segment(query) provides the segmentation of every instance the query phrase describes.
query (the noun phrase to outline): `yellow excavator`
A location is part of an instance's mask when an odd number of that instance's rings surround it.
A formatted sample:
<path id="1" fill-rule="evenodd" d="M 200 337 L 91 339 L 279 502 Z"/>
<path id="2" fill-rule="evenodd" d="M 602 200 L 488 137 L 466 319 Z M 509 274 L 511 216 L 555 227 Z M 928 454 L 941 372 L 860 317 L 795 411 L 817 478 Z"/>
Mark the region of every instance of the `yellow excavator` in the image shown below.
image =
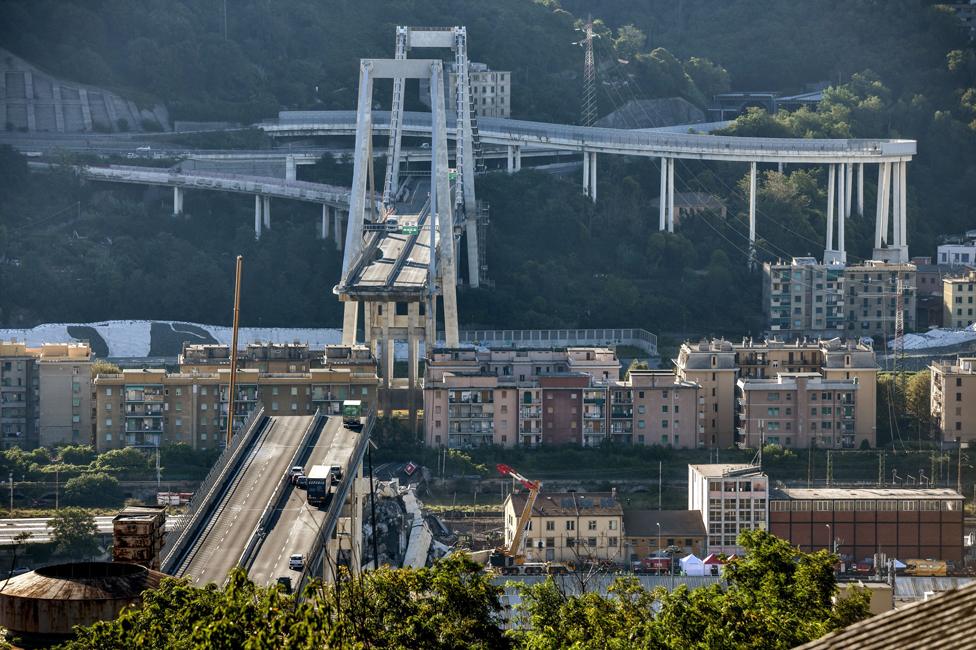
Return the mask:
<path id="1" fill-rule="evenodd" d="M 541 481 L 532 481 L 522 475 L 510 466 L 503 464 L 499 464 L 495 466 L 501 475 L 510 476 L 519 481 L 528 491 L 525 505 L 520 515 L 510 544 L 506 547 L 499 547 L 494 550 L 489 557 L 489 566 L 494 570 L 506 575 L 528 575 L 552 573 L 566 573 L 569 569 L 565 564 L 552 562 L 525 562 L 525 558 L 519 551 L 525 531 L 531 517 L 533 508 L 542 485 Z"/>

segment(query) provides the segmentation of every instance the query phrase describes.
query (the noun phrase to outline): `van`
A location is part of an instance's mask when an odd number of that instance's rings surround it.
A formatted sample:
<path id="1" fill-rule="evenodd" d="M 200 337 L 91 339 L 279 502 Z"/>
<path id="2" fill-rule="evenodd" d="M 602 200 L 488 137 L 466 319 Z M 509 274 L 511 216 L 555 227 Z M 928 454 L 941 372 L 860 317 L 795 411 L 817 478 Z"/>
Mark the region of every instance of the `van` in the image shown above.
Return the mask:
<path id="1" fill-rule="evenodd" d="M 289 559 L 289 569 L 301 571 L 304 567 L 304 556 L 301 554 L 292 554 Z"/>

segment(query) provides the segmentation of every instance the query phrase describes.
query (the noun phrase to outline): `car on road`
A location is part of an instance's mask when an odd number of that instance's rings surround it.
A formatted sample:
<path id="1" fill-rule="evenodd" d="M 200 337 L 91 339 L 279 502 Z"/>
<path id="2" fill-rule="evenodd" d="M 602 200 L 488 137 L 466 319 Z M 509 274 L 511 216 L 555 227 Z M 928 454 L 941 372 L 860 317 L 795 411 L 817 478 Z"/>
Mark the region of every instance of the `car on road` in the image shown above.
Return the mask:
<path id="1" fill-rule="evenodd" d="M 303 489 L 307 489 L 308 479 L 305 475 L 299 475 L 296 479 L 295 483 L 298 488 Z"/>
<path id="2" fill-rule="evenodd" d="M 145 145 L 136 148 L 136 152 L 145 153 L 151 152 L 151 147 L 147 145 Z"/>
<path id="3" fill-rule="evenodd" d="M 284 591 L 288 594 L 291 594 L 293 590 L 291 577 L 285 576 L 280 576 L 277 580 L 277 584 L 283 587 Z"/>
<path id="4" fill-rule="evenodd" d="M 398 232 L 400 229 L 399 220 L 395 217 L 388 217 L 385 221 L 385 227 L 386 231 L 391 232 Z"/>
<path id="5" fill-rule="evenodd" d="M 304 556 L 301 554 L 292 554 L 289 559 L 289 569 L 301 571 L 304 567 Z"/>
<path id="6" fill-rule="evenodd" d="M 304 476 L 304 466 L 294 466 L 290 468 L 289 474 L 290 478 L 290 482 L 292 485 L 296 484 L 297 478 L 300 476 Z"/>

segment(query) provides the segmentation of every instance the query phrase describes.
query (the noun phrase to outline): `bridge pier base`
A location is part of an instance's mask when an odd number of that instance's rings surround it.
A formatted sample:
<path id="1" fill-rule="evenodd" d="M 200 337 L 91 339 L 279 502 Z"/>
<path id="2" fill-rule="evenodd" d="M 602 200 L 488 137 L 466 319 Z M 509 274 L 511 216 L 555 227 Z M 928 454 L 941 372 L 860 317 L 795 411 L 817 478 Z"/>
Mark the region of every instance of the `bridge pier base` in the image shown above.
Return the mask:
<path id="1" fill-rule="evenodd" d="M 515 171 L 514 152 L 514 146 L 508 146 L 506 150 L 507 152 L 507 165 L 506 167 L 507 173 L 511 174 Z"/>
<path id="2" fill-rule="evenodd" d="M 864 163 L 857 163 L 858 174 L 857 187 L 858 187 L 857 196 L 857 215 L 863 217 L 864 215 Z"/>
<path id="3" fill-rule="evenodd" d="M 271 200 L 270 196 L 262 196 L 263 204 L 263 224 L 265 229 L 270 230 L 271 228 L 271 210 L 270 212 L 271 205 L 270 200 Z"/>
<path id="4" fill-rule="evenodd" d="M 750 162 L 750 182 L 749 205 L 749 265 L 750 269 L 754 269 L 756 265 L 756 248 L 755 244 L 756 236 L 756 196 L 757 174 L 757 162 Z"/>
<path id="5" fill-rule="evenodd" d="M 467 250 L 468 272 L 468 283 L 471 288 L 478 288 L 480 285 L 480 265 L 477 218 L 473 215 L 468 215 L 465 222 Z"/>
<path id="6" fill-rule="evenodd" d="M 416 391 L 419 371 L 419 344 L 420 340 L 418 329 L 420 314 L 420 303 L 412 302 L 408 304 L 408 413 L 409 427 L 414 433 L 418 432 Z"/>
<path id="7" fill-rule="evenodd" d="M 321 222 L 319 232 L 319 238 L 324 241 L 328 238 L 329 230 L 328 212 L 329 208 L 326 204 L 323 204 L 321 210 Z"/>
<path id="8" fill-rule="evenodd" d="M 183 187 L 173 186 L 173 216 L 177 217 L 183 214 L 184 210 L 184 191 Z"/>
<path id="9" fill-rule="evenodd" d="M 255 204 L 254 221 L 255 239 L 259 241 L 262 231 L 262 203 L 260 195 L 255 195 Z"/>
<path id="10" fill-rule="evenodd" d="M 583 153 L 582 163 L 583 179 L 583 192 L 584 196 L 590 196 L 590 172 L 589 167 L 590 161 L 590 157 L 588 152 L 584 150 Z"/>
<path id="11" fill-rule="evenodd" d="M 342 341 L 343 345 L 354 345 L 356 341 L 358 322 L 358 311 L 359 303 L 355 301 L 345 301 L 344 307 Z"/>
<path id="12" fill-rule="evenodd" d="M 590 152 L 591 160 L 589 165 L 590 177 L 590 195 L 593 203 L 596 203 L 597 197 L 597 152 Z"/>
<path id="13" fill-rule="evenodd" d="M 289 181 L 293 181 L 297 179 L 297 167 L 295 157 L 292 155 L 287 155 L 285 163 L 285 180 Z"/>

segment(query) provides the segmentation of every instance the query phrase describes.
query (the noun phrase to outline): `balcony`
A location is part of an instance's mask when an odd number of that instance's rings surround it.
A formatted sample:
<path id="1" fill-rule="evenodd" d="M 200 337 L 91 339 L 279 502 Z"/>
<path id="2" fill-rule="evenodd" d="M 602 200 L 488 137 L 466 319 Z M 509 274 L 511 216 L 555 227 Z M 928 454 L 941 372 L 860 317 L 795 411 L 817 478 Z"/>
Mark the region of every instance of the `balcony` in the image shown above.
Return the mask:
<path id="1" fill-rule="evenodd" d="M 523 407 L 520 411 L 520 418 L 542 418 L 542 411 L 541 407 L 535 407 L 527 408 Z"/>
<path id="2" fill-rule="evenodd" d="M 633 422 L 613 422 L 610 428 L 610 432 L 614 434 L 629 434 L 633 433 Z"/>
<path id="3" fill-rule="evenodd" d="M 605 419 L 605 414 L 601 411 L 584 411 L 583 416 L 583 420 L 601 420 Z"/>
<path id="4" fill-rule="evenodd" d="M 623 407 L 619 408 L 615 407 L 611 409 L 611 418 L 618 418 L 629 419 L 633 417 L 633 408 L 625 408 Z"/>
<path id="5" fill-rule="evenodd" d="M 542 428 L 520 428 L 519 433 L 521 435 L 542 435 Z"/>
<path id="6" fill-rule="evenodd" d="M 491 420 L 494 416 L 493 410 L 486 410 L 480 406 L 449 406 L 448 415 L 449 419 L 480 419 Z"/>

